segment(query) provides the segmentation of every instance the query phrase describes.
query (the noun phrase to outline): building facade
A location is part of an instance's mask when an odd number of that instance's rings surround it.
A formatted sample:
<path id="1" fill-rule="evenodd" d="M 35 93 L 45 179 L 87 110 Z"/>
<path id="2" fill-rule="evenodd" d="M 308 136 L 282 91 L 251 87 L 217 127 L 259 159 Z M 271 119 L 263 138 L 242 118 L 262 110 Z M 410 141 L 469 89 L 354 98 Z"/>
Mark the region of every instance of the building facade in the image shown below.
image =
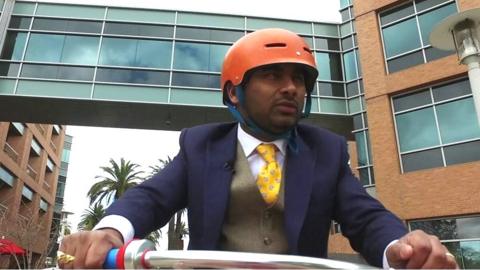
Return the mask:
<path id="1" fill-rule="evenodd" d="M 17 121 L 33 120 L 57 123 L 159 128 L 174 130 L 200 123 L 228 119 L 228 113 L 222 104 L 219 81 L 222 59 L 229 46 L 246 33 L 268 27 L 279 27 L 291 30 L 302 36 L 313 50 L 320 72 L 313 94 L 311 123 L 332 129 L 350 139 L 351 165 L 368 192 L 379 199 L 404 220 L 411 229 L 422 228 L 441 237 L 465 268 L 478 267 L 480 248 L 480 204 L 478 176 L 480 172 L 480 128 L 477 123 L 466 69 L 458 64 L 454 54 L 437 50 L 429 45 L 428 36 L 435 24 L 450 14 L 480 6 L 480 0 L 341 0 L 341 23 L 312 22 L 233 15 L 127 7 L 111 4 L 88 5 L 42 1 L 21 1 L 5 0 L 0 25 L 3 45 L 0 56 L 0 102 L 9 114 L 0 112 L 0 118 L 13 118 Z M 341 227 L 333 223 L 329 250 L 333 254 L 352 254 L 347 242 L 340 234 Z"/>
<path id="2" fill-rule="evenodd" d="M 37 124 L 25 124 L 17 122 L 0 122 L 0 173 L 0 206 L 1 210 L 0 231 L 1 235 L 15 243 L 31 253 L 32 264 L 24 267 L 33 267 L 37 259 L 46 259 L 40 255 L 45 254 L 49 242 L 49 234 L 52 224 L 56 202 L 57 179 L 59 174 L 65 134 L 65 126 Z M 13 260 L 7 256 L 0 256 L 0 267 L 4 268 L 17 267 Z"/>

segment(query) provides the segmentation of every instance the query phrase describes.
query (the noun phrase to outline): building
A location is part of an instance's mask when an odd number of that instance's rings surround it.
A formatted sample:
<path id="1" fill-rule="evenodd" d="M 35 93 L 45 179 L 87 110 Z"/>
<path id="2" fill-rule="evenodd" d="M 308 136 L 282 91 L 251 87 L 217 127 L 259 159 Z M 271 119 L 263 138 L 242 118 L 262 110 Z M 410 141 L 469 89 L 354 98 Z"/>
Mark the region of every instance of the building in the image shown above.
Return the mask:
<path id="1" fill-rule="evenodd" d="M 42 255 L 49 246 L 49 235 L 56 202 L 57 179 L 59 174 L 66 127 L 57 125 L 33 124 L 25 124 L 17 122 L 0 122 L 0 173 L 0 205 L 1 211 L 0 234 L 23 248 L 30 251 L 29 255 L 32 259 L 32 264 L 24 267 L 33 267 L 39 259 L 46 259 Z M 6 256 L 0 256 L 0 267 L 5 268 L 17 267 L 13 260 Z"/>
<path id="2" fill-rule="evenodd" d="M 370 194 L 375 196 L 402 218 L 411 229 L 422 228 L 439 236 L 466 268 L 478 268 L 480 248 L 480 202 L 478 177 L 480 170 L 480 128 L 476 122 L 466 69 L 458 65 L 456 55 L 434 49 L 429 45 L 428 36 L 433 26 L 442 19 L 458 11 L 480 7 L 480 0 L 352 0 L 340 0 L 342 23 L 315 22 L 169 10 L 158 8 L 120 6 L 113 1 L 104 1 L 94 5 L 82 5 L 82 1 L 21 1 L 5 0 L 0 21 L 2 48 L 0 59 L 0 103 L 6 108 L 0 111 L 0 118 L 18 121 L 178 130 L 183 127 L 231 118 L 221 102 L 219 78 L 222 59 L 229 46 L 245 33 L 267 27 L 279 27 L 291 30 L 303 36 L 313 50 L 320 72 L 313 96 L 311 123 L 328 128 L 351 139 L 351 165 Z M 334 222 L 329 251 L 337 257 L 346 258 L 352 253 L 347 241 L 339 234 L 340 228 Z"/>

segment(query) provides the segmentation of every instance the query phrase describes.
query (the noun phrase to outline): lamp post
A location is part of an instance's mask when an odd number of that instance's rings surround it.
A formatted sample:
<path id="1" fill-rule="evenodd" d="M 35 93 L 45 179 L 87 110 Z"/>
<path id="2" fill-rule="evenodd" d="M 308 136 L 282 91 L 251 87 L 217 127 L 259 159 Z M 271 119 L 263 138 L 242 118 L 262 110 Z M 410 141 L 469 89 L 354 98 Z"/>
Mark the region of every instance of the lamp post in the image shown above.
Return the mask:
<path id="1" fill-rule="evenodd" d="M 473 96 L 478 122 L 480 127 L 480 38 L 480 8 L 476 8 L 452 15 L 446 18 L 438 24 L 435 27 L 430 35 L 430 42 L 433 47 L 444 50 L 456 50 L 460 63 L 468 66 L 468 74 Z"/>

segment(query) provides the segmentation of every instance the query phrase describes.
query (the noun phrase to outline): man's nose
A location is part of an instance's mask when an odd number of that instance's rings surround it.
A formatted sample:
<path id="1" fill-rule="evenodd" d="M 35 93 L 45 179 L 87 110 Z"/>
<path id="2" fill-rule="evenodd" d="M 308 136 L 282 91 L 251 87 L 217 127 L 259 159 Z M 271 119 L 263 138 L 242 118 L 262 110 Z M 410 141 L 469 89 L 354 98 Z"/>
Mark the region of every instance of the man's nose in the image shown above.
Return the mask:
<path id="1" fill-rule="evenodd" d="M 281 91 L 283 94 L 287 94 L 292 96 L 296 96 L 298 87 L 296 83 L 295 82 L 295 78 L 292 76 L 284 76 L 282 80 L 282 86 Z"/>

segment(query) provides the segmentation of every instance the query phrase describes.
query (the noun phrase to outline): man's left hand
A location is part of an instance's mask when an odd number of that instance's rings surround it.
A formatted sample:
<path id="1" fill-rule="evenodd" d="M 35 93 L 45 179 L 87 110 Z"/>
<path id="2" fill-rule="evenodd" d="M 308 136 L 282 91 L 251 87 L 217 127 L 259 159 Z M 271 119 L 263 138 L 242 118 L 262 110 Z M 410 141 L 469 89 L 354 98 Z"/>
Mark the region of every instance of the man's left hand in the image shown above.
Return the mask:
<path id="1" fill-rule="evenodd" d="M 459 268 L 453 255 L 448 251 L 446 247 L 442 245 L 437 237 L 426 233 L 420 230 L 417 230 L 409 233 L 387 248 L 386 256 L 389 266 L 396 269 L 415 268 L 440 269 L 457 269 Z"/>

